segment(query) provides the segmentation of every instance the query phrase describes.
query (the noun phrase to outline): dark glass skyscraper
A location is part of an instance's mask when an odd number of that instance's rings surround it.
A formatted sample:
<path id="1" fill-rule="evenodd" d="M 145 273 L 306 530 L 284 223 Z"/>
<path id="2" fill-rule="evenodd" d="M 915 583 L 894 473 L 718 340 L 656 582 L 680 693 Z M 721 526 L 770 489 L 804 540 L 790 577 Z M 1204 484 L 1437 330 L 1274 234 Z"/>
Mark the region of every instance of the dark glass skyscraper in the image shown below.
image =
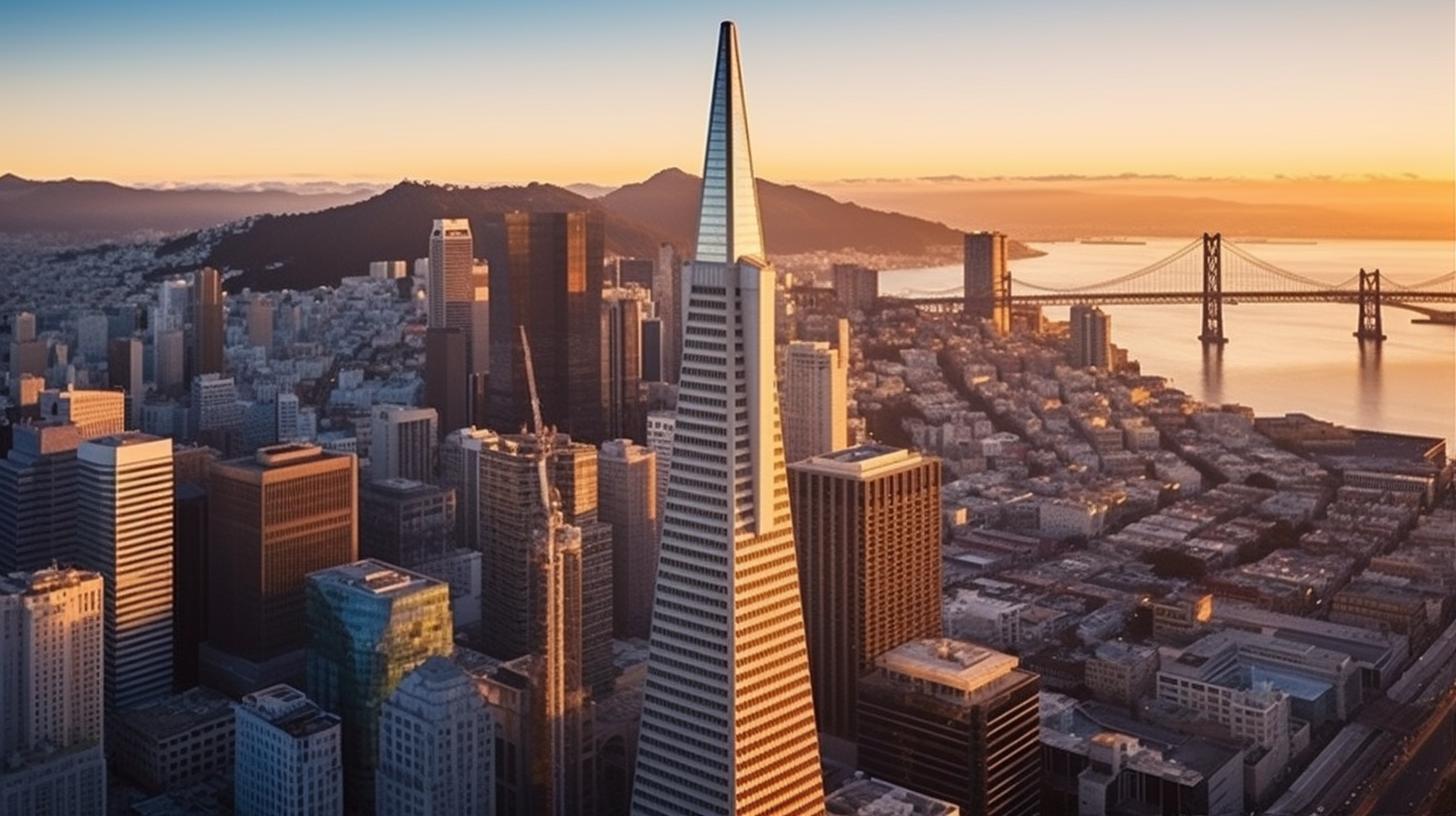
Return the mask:
<path id="1" fill-rule="evenodd" d="M 221 374 L 224 368 L 224 342 L 225 320 L 221 275 L 218 270 L 208 267 L 200 270 L 196 273 L 192 291 L 193 367 L 188 378 L 204 374 Z"/>
<path id="2" fill-rule="evenodd" d="M 482 238 L 491 269 L 490 344 L 491 361 L 487 395 L 489 426 L 512 432 L 530 420 L 530 409 L 519 330 L 522 325 L 528 332 L 544 420 L 580 440 L 598 442 L 604 438 L 600 322 L 603 278 L 604 222 L 600 212 L 532 213 L 514 211 L 487 225 Z"/>

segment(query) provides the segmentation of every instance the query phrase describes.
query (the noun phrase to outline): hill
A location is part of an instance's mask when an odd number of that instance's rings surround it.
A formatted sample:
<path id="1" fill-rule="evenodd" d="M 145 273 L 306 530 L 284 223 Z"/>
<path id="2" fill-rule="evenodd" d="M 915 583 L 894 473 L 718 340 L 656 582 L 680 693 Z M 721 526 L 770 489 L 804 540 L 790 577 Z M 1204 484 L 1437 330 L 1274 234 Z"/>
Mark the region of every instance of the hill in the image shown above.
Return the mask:
<path id="1" fill-rule="evenodd" d="M 69 234 L 81 239 L 113 238 L 140 231 L 171 232 L 200 229 L 261 213 L 297 213 L 308 212 L 360 200 L 366 194 L 354 193 L 303 194 L 280 190 L 175 189 L 165 190 L 134 188 L 103 181 L 76 180 L 35 181 L 7 173 L 0 177 L 0 233 L 32 233 Z"/>

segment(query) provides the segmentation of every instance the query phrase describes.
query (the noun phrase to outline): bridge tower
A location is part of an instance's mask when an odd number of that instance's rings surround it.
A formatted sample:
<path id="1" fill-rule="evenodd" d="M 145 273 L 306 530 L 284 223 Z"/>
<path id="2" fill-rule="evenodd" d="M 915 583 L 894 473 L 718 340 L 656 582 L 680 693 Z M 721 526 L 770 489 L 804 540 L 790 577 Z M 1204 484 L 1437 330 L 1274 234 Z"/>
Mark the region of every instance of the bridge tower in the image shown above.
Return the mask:
<path id="1" fill-rule="evenodd" d="M 1222 345 L 1228 342 L 1224 332 L 1221 272 L 1221 233 L 1203 233 L 1203 257 L 1202 330 L 1198 338 L 1205 344 L 1215 344 Z"/>
<path id="2" fill-rule="evenodd" d="M 1379 342 L 1384 340 L 1382 319 L 1381 274 L 1379 268 L 1368 273 L 1362 268 L 1359 273 L 1358 308 L 1359 313 L 1357 328 L 1353 335 L 1362 341 L 1371 340 Z"/>

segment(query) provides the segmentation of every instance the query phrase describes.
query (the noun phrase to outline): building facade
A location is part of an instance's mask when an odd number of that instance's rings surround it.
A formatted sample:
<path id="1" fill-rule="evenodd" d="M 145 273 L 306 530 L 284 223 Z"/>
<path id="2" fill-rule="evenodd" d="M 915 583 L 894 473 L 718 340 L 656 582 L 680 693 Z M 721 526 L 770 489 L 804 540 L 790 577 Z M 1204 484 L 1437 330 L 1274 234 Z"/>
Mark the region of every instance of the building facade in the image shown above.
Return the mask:
<path id="1" fill-rule="evenodd" d="M 649 448 L 632 443 L 628 438 L 604 442 L 599 456 L 598 490 L 600 519 L 612 527 L 612 574 L 614 634 L 620 638 L 648 637 L 651 623 L 652 593 L 657 565 L 658 491 L 656 453 Z"/>
<path id="2" fill-rule="evenodd" d="M 77 428 L 69 423 L 47 422 L 36 424 L 18 424 L 13 427 L 12 446 L 0 463 L 0 575 L 21 571 L 37 571 L 52 563 L 71 564 L 76 560 L 75 542 L 76 452 L 82 440 Z"/>
<path id="3" fill-rule="evenodd" d="M 786 461 L 793 463 L 814 456 L 840 450 L 848 445 L 847 379 L 849 364 L 848 321 L 840 320 L 838 326 L 838 342 L 833 346 L 824 342 L 796 341 L 788 344 L 784 367 L 783 432 Z"/>
<path id="4" fill-rule="evenodd" d="M 1010 275 L 1007 265 L 1006 236 L 998 232 L 971 232 L 964 236 L 963 279 L 966 316 L 989 321 L 997 333 L 1004 335 L 1010 332 Z"/>
<path id="5" fill-rule="evenodd" d="M 275 685 L 246 695 L 235 708 L 234 810 L 237 816 L 340 816 L 344 809 L 341 726 L 340 718 L 321 709 L 298 690 L 285 685 Z"/>
<path id="6" fill-rule="evenodd" d="M 432 408 L 418 408 L 396 405 L 378 405 L 371 410 L 370 466 L 369 471 L 371 480 L 402 478 L 418 481 L 433 481 L 436 465 L 439 419 L 437 411 Z"/>
<path id="7" fill-rule="evenodd" d="M 494 760 L 495 726 L 487 705 L 473 678 L 445 657 L 431 657 L 408 674 L 380 708 L 379 723 L 380 760 L 376 777 L 376 812 L 381 816 L 493 816 L 495 812 L 493 797 L 495 784 Z"/>

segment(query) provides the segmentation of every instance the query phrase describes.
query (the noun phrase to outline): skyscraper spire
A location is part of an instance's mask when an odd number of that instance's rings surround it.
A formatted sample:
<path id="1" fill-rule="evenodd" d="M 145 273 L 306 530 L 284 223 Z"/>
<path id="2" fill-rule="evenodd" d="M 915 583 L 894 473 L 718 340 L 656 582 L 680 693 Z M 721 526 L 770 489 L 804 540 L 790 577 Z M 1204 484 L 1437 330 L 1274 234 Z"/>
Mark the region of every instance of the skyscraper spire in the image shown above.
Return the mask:
<path id="1" fill-rule="evenodd" d="M 703 175 L 703 183 L 695 260 L 732 264 L 744 256 L 764 259 L 762 228 L 753 169 L 736 28 L 732 21 L 724 21 L 720 28 Z"/>
<path id="2" fill-rule="evenodd" d="M 683 269 L 683 361 L 652 614 L 649 663 L 632 806 L 633 815 L 731 814 L 735 816 L 811 816 L 825 811 L 774 370 L 774 271 L 764 259 L 733 25 L 725 22 L 721 30 L 707 148 L 697 257 Z"/>

